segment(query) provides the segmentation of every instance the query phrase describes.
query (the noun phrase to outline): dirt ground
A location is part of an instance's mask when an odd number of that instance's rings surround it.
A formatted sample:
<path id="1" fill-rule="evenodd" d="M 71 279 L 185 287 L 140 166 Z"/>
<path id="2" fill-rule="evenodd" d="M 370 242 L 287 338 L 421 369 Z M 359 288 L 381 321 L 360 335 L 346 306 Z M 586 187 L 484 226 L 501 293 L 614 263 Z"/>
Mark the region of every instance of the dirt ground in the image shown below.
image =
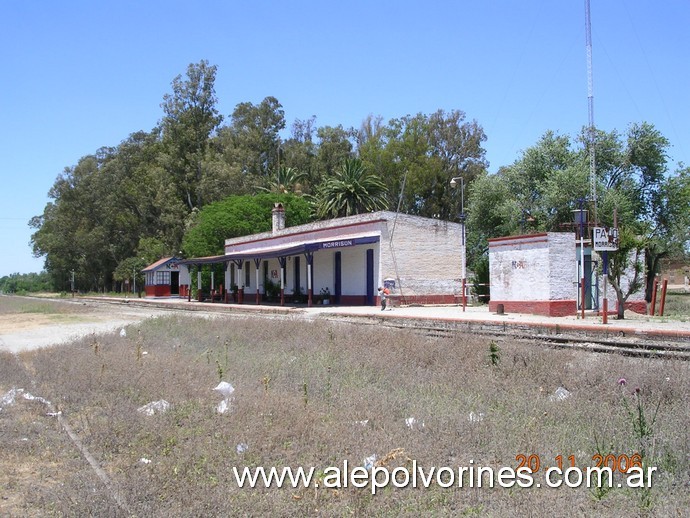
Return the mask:
<path id="1" fill-rule="evenodd" d="M 75 453 L 75 449 L 46 405 L 40 401 L 31 399 L 30 387 L 26 387 L 12 396 L 11 387 L 0 381 L 0 398 L 9 399 L 0 403 L 0 449 L 3 453 L 0 457 L 0 516 L 38 516 L 42 514 L 33 514 L 30 494 L 38 499 L 45 498 L 56 484 L 60 484 L 61 473 L 66 469 L 83 469 L 83 461 Z M 65 313 L 13 313 L 0 315 L 0 351 L 15 353 L 56 345 L 95 333 L 104 333 L 118 330 L 146 319 L 171 312 L 154 308 L 149 309 L 135 308 L 119 305 L 85 304 L 80 304 L 77 311 Z"/>
<path id="2" fill-rule="evenodd" d="M 95 333 L 103 333 L 113 331 L 132 324 L 138 323 L 148 318 L 170 313 L 169 311 L 152 308 L 129 308 L 123 305 L 106 306 L 93 304 L 85 305 L 81 307 L 79 312 L 62 314 L 26 313 L 0 315 L 0 351 L 15 353 L 59 344 Z"/>

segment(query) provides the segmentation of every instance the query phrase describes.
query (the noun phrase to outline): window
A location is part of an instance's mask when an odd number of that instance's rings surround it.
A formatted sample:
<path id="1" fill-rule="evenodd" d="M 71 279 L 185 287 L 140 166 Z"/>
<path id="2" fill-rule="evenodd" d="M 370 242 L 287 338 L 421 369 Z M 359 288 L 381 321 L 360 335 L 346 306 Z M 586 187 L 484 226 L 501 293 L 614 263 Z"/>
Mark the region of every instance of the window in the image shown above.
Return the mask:
<path id="1" fill-rule="evenodd" d="M 158 285 L 170 285 L 170 272 L 168 271 L 159 271 L 155 272 L 156 275 L 155 280 L 155 284 Z"/>

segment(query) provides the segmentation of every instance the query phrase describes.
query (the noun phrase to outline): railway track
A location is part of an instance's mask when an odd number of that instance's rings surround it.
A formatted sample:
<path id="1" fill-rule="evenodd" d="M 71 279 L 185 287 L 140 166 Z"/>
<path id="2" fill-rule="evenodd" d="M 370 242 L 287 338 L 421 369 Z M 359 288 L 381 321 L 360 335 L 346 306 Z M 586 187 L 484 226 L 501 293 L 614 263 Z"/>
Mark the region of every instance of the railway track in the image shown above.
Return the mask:
<path id="1" fill-rule="evenodd" d="M 316 320 L 358 325 L 366 325 L 394 329 L 405 329 L 425 337 L 442 338 L 451 338 L 463 333 L 472 333 L 480 336 L 509 338 L 549 347 L 567 348 L 599 353 L 616 354 L 637 357 L 690 360 L 690 339 L 683 337 L 645 335 L 637 336 L 632 330 L 623 337 L 604 328 L 599 332 L 571 327 L 567 329 L 560 329 L 557 325 L 548 327 L 519 322 L 505 323 L 489 321 L 437 319 L 370 315 L 358 315 L 330 313 L 318 315 L 309 315 L 298 310 L 266 306 L 231 307 L 219 304 L 194 305 L 144 302 L 137 299 L 119 300 L 102 300 L 88 298 L 89 303 L 103 305 L 125 305 L 129 307 L 145 307 L 174 312 L 233 314 L 271 319 L 296 318 L 302 317 Z"/>
<path id="2" fill-rule="evenodd" d="M 455 326 L 447 322 L 437 323 L 429 319 L 400 322 L 394 319 L 374 319 L 343 317 L 336 318 L 328 317 L 328 320 L 359 325 L 366 324 L 379 327 L 408 330 L 422 336 L 436 338 L 451 338 L 460 333 L 471 332 L 478 335 L 492 337 L 510 338 L 543 346 L 576 349 L 592 352 L 614 354 L 637 357 L 690 360 L 690 343 L 682 340 L 668 340 L 664 341 L 625 337 L 614 339 L 593 335 L 583 336 L 562 333 L 544 334 L 520 327 L 505 330 L 482 323 L 481 329 L 477 322 L 457 321 Z"/>

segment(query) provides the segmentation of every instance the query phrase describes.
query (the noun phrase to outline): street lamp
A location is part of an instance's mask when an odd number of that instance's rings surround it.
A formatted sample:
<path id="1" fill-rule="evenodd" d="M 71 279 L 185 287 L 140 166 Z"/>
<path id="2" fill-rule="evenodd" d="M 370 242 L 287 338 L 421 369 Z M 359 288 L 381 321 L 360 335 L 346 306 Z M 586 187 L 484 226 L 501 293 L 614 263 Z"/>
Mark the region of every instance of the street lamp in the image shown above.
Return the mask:
<path id="1" fill-rule="evenodd" d="M 584 198 L 578 198 L 578 209 L 573 210 L 574 223 L 579 225 L 580 233 L 580 267 L 578 272 L 579 282 L 579 294 L 581 314 L 581 318 L 585 319 L 585 296 L 586 292 L 585 275 L 584 231 L 584 227 L 587 222 L 587 215 L 588 211 L 584 208 L 584 204 L 587 200 Z"/>
<path id="2" fill-rule="evenodd" d="M 461 227 L 461 266 L 462 288 L 462 307 L 464 312 L 466 308 L 466 245 L 465 224 L 466 216 L 464 212 L 464 179 L 461 175 L 457 177 L 453 177 L 450 181 L 451 188 L 457 188 L 457 180 L 460 180 L 461 190 L 461 212 L 459 216 Z"/>

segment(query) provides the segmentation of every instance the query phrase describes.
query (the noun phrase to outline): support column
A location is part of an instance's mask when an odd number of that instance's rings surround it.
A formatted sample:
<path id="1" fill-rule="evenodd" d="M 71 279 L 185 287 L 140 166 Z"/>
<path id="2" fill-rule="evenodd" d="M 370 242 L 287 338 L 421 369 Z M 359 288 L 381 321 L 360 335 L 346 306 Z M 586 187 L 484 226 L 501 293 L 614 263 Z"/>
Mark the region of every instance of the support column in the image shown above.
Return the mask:
<path id="1" fill-rule="evenodd" d="M 651 302 L 650 310 L 649 315 L 654 316 L 655 312 L 656 299 L 657 295 L 658 283 L 658 279 L 655 277 L 653 284 L 653 288 Z"/>
<path id="2" fill-rule="evenodd" d="M 280 271 L 280 306 L 284 306 L 285 301 L 284 297 L 285 285 L 284 279 L 285 277 L 286 257 L 279 257 Z"/>
<path id="3" fill-rule="evenodd" d="M 261 259 L 255 258 L 254 260 L 255 266 L 256 288 L 256 304 L 259 305 L 260 303 L 260 294 L 259 285 L 260 275 L 259 268 L 260 270 Z"/>
<path id="4" fill-rule="evenodd" d="M 191 302 L 192 284 L 191 269 L 188 265 L 188 273 L 189 279 L 187 289 L 187 296 L 188 302 Z"/>
<path id="5" fill-rule="evenodd" d="M 228 282 L 229 274 L 229 262 L 223 263 L 224 265 L 224 301 L 227 305 L 229 302 L 229 294 L 231 290 Z M 230 280 L 230 285 L 231 283 L 231 278 Z"/>
<path id="6" fill-rule="evenodd" d="M 313 303 L 313 292 L 312 279 L 313 257 L 313 252 L 309 251 L 305 253 L 307 264 L 307 287 L 308 303 L 308 307 L 312 307 Z"/>
<path id="7" fill-rule="evenodd" d="M 201 282 L 202 280 L 201 265 L 198 266 L 197 277 L 197 300 L 202 303 L 202 295 Z"/>
<path id="8" fill-rule="evenodd" d="M 665 303 L 666 293 L 667 291 L 668 279 L 663 279 L 661 293 L 661 298 L 659 312 L 659 316 L 663 317 L 664 313 Z"/>
<path id="9" fill-rule="evenodd" d="M 237 266 L 237 277 L 238 295 L 238 299 L 237 303 L 241 304 L 243 303 L 244 289 L 243 263 L 244 261 L 238 260 L 234 262 Z"/>
<path id="10" fill-rule="evenodd" d="M 214 291 L 215 287 L 214 282 L 214 272 L 213 265 L 211 265 L 211 282 L 210 286 L 211 300 L 212 304 L 214 301 L 214 295 L 215 295 Z"/>

